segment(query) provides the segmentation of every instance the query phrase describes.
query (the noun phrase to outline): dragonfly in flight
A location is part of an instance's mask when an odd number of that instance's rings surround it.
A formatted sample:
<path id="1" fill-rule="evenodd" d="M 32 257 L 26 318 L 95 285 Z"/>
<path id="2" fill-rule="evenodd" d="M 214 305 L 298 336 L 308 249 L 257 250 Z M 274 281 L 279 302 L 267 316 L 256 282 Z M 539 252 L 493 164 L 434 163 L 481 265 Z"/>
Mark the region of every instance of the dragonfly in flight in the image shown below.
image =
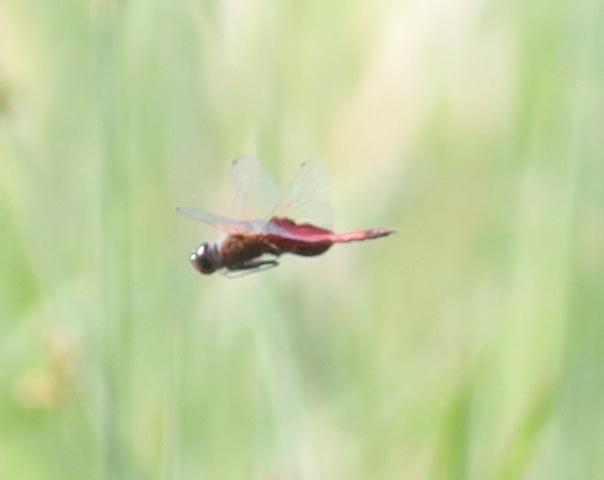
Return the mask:
<path id="1" fill-rule="evenodd" d="M 221 236 L 216 242 L 200 244 L 191 254 L 190 260 L 195 269 L 204 275 L 220 271 L 229 277 L 266 270 L 279 265 L 278 258 L 287 253 L 308 257 L 322 254 L 335 244 L 362 241 L 383 237 L 396 233 L 393 229 L 377 228 L 340 233 L 331 230 L 331 216 L 328 175 L 319 161 L 303 162 L 279 202 L 277 187 L 269 174 L 255 157 L 243 156 L 235 159 L 231 166 L 232 181 L 235 192 L 235 218 L 227 217 L 189 207 L 176 208 L 181 214 L 209 225 L 221 232 Z"/>

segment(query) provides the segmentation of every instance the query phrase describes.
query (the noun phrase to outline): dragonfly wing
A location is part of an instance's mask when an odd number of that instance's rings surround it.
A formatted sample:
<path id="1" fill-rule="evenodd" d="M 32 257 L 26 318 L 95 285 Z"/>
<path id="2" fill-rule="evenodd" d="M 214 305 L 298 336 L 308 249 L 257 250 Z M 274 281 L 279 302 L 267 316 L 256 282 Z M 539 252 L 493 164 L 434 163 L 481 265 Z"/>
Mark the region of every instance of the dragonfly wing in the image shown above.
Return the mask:
<path id="1" fill-rule="evenodd" d="M 233 219 L 197 209 L 192 207 L 178 207 L 177 211 L 188 217 L 202 222 L 224 232 L 230 232 L 248 230 L 252 227 L 249 222 Z"/>
<path id="2" fill-rule="evenodd" d="M 271 216 L 289 218 L 299 223 L 307 222 L 323 227 L 330 228 L 333 223 L 331 204 L 331 191 L 327 169 L 321 160 L 312 160 L 301 164 L 286 191 L 280 204 L 273 212 Z"/>
<path id="3" fill-rule="evenodd" d="M 237 265 L 232 266 L 222 272 L 224 276 L 231 278 L 241 277 L 253 273 L 258 273 L 278 266 L 279 262 L 272 256 L 267 255 L 257 259 Z"/>
<path id="4" fill-rule="evenodd" d="M 237 218 L 248 219 L 265 217 L 267 213 L 274 209 L 278 199 L 278 189 L 269 173 L 255 157 L 249 156 L 241 156 L 234 159 L 231 166 L 232 181 L 235 194 L 234 211 L 234 216 Z"/>

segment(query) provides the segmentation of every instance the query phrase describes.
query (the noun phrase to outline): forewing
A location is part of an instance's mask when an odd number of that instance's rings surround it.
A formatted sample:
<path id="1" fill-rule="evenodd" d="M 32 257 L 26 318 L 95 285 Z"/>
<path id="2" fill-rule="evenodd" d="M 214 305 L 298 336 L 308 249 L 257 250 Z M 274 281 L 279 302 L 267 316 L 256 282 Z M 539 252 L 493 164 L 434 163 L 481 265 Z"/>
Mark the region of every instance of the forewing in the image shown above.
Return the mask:
<path id="1" fill-rule="evenodd" d="M 298 223 L 309 223 L 330 229 L 333 223 L 331 205 L 331 191 L 328 173 L 324 163 L 319 160 L 312 160 L 301 164 L 283 196 L 281 203 L 273 212 L 272 216 L 284 217 L 289 218 Z"/>
<path id="2" fill-rule="evenodd" d="M 249 222 L 233 219 L 197 209 L 192 207 L 178 207 L 177 211 L 190 218 L 200 221 L 213 227 L 221 231 L 229 233 L 229 232 L 250 230 L 251 226 Z"/>
<path id="3" fill-rule="evenodd" d="M 231 168 L 232 181 L 235 194 L 234 207 L 234 217 L 246 220 L 266 217 L 267 213 L 274 209 L 278 199 L 278 190 L 271 176 L 256 158 L 251 156 L 241 156 L 233 160 Z"/>

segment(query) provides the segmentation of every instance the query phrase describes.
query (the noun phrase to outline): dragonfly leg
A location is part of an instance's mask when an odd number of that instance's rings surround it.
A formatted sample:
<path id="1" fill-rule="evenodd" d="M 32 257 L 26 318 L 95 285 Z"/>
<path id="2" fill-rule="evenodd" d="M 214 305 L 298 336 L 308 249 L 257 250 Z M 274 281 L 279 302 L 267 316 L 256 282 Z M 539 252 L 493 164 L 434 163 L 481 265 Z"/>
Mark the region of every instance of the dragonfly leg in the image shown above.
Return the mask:
<path id="1" fill-rule="evenodd" d="M 270 269 L 275 267 L 279 265 L 279 262 L 275 260 L 254 260 L 246 262 L 240 264 L 229 267 L 224 273 L 225 276 L 230 277 L 235 277 L 244 276 L 252 273 L 256 273 Z"/>

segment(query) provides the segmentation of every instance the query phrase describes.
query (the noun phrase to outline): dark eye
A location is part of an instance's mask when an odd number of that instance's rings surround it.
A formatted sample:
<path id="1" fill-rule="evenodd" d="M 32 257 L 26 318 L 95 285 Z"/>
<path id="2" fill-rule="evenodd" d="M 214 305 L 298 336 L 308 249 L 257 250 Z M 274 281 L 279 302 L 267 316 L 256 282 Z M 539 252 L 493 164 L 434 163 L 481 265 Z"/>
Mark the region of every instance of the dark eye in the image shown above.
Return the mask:
<path id="1" fill-rule="evenodd" d="M 213 270 L 211 262 L 206 258 L 202 257 L 199 261 L 202 269 L 204 271 L 209 271 Z"/>
<path id="2" fill-rule="evenodd" d="M 212 258 L 209 255 L 208 248 L 207 244 L 201 244 L 191 255 L 190 260 L 195 269 L 201 273 L 206 274 L 210 274 L 217 270 Z"/>

